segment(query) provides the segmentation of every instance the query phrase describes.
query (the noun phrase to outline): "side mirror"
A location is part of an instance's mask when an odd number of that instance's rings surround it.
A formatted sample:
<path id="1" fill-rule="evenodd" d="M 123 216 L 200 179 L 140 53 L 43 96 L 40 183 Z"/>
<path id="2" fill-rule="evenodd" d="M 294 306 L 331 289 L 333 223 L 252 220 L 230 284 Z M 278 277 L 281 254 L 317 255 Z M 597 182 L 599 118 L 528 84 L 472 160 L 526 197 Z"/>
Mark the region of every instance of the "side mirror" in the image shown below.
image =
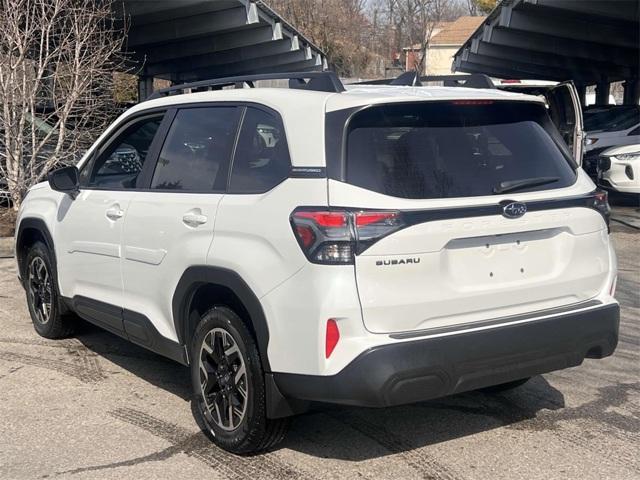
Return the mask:
<path id="1" fill-rule="evenodd" d="M 79 191 L 79 172 L 76 166 L 72 166 L 68 167 L 64 167 L 56 170 L 48 174 L 48 181 L 50 186 L 53 190 L 69 194 L 74 200 Z"/>

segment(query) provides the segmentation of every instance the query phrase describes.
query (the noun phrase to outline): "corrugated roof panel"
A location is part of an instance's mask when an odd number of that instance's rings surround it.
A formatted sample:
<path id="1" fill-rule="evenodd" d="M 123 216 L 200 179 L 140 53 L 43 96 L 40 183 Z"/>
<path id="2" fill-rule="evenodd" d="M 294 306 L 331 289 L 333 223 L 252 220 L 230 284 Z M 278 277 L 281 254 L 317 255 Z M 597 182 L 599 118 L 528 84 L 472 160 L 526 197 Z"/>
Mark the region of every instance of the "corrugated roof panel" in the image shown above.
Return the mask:
<path id="1" fill-rule="evenodd" d="M 640 66 L 640 3 L 636 0 L 591 0 L 587 1 L 567 0 L 503 0 L 468 39 L 454 56 L 453 71 L 473 73 L 484 73 L 494 77 L 547 79 L 559 81 L 572 80 L 583 85 L 624 80 L 638 81 Z"/>
<path id="2" fill-rule="evenodd" d="M 155 1 L 123 0 L 124 15 L 129 18 L 130 24 L 127 41 L 127 49 L 142 67 L 141 75 L 168 79 L 176 83 L 236 75 L 272 72 L 321 70 L 327 63 L 321 50 L 264 3 L 247 0 L 161 0 Z"/>

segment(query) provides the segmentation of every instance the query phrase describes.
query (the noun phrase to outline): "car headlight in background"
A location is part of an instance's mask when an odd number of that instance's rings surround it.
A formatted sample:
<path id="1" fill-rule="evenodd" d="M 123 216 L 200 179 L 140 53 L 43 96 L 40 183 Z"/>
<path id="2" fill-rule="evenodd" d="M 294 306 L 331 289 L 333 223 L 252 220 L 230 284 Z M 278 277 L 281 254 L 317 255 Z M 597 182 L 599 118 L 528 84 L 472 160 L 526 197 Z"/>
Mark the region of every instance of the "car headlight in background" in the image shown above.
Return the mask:
<path id="1" fill-rule="evenodd" d="M 598 138 L 588 137 L 587 137 L 585 141 L 586 146 L 587 145 L 591 145 L 595 144 L 598 140 Z"/>
<path id="2" fill-rule="evenodd" d="M 640 151 L 636 151 L 638 152 L 633 152 L 615 155 L 615 157 L 610 157 L 620 162 L 627 163 L 636 162 L 640 162 Z M 627 164 L 625 167 L 625 173 L 627 177 L 631 180 L 635 179 L 633 166 Z"/>
<path id="3" fill-rule="evenodd" d="M 634 152 L 622 154 L 618 154 L 611 158 L 614 158 L 619 161 L 624 162 L 640 161 L 640 151 L 636 151 L 638 152 Z"/>
<path id="4" fill-rule="evenodd" d="M 630 163 L 640 162 L 640 150 L 636 151 L 632 151 L 624 153 L 614 153 L 607 155 L 603 154 L 599 159 L 598 164 L 598 168 L 600 172 L 605 172 L 611 168 L 612 161 L 618 164 L 625 164 L 625 175 L 631 180 L 635 180 L 634 169 Z"/>

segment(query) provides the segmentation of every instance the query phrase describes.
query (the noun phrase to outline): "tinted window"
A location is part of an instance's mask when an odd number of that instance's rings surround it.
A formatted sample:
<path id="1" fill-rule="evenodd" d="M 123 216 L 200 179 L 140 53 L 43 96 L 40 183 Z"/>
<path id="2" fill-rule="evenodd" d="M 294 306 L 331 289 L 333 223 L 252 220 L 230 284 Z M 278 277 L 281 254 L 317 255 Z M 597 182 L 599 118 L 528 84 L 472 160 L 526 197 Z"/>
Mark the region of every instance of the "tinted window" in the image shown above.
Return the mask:
<path id="1" fill-rule="evenodd" d="M 236 193 L 260 193 L 268 191 L 287 178 L 290 170 L 290 159 L 283 127 L 279 118 L 262 110 L 253 108 L 247 108 L 238 142 L 234 159 L 229 191 Z"/>
<path id="2" fill-rule="evenodd" d="M 550 90 L 546 96 L 549 106 L 549 114 L 552 121 L 561 135 L 564 141 L 567 145 L 570 151 L 573 151 L 575 133 L 576 117 L 576 112 L 570 88 L 567 86 L 561 86 Z"/>
<path id="3" fill-rule="evenodd" d="M 566 147 L 542 105 L 511 102 L 493 102 L 478 104 L 470 104 L 451 102 L 431 102 L 373 107 L 356 114 L 350 123 L 347 140 L 346 179 L 351 184 L 391 196 L 419 199 L 492 195 L 496 188 L 503 189 L 505 183 L 543 177 L 551 177 L 557 179 L 547 184 L 518 189 L 519 192 L 570 186 L 576 179 Z"/>
<path id="4" fill-rule="evenodd" d="M 614 106 L 612 107 L 605 106 L 601 107 L 592 107 L 587 109 L 584 113 L 584 123 L 586 131 L 617 131 L 629 129 L 640 123 L 640 106 Z"/>
<path id="5" fill-rule="evenodd" d="M 229 162 L 237 128 L 237 107 L 208 107 L 179 110 L 172 124 L 158 159 L 150 188 L 159 189 L 205 192 L 225 190 Z"/>
<path id="6" fill-rule="evenodd" d="M 120 189 L 128 189 L 135 188 L 137 179 L 146 160 L 149 149 L 164 116 L 160 115 L 135 122 L 123 131 L 115 141 L 111 142 L 105 151 L 100 154 L 81 171 L 80 185 L 90 187 Z"/>

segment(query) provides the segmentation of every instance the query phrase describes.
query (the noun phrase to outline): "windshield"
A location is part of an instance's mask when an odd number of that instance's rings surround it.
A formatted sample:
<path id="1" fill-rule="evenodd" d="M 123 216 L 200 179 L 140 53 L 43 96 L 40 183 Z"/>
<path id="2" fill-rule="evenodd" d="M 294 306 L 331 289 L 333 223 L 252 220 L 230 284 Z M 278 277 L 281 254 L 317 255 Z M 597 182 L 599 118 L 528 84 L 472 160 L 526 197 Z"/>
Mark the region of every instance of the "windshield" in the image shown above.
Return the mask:
<path id="1" fill-rule="evenodd" d="M 605 106 L 588 108 L 584 113 L 584 124 L 586 132 L 593 131 L 617 131 L 629 129 L 640 123 L 640 106 L 621 106 L 609 107 Z"/>
<path id="2" fill-rule="evenodd" d="M 517 182 L 519 192 L 566 187 L 574 183 L 576 176 L 570 155 L 559 134 L 549 118 L 543 105 L 523 102 L 455 101 L 385 105 L 368 108 L 354 115 L 350 122 L 347 141 L 346 178 L 348 183 L 391 196 L 420 199 L 491 195 L 504 192 L 504 186 Z"/>

